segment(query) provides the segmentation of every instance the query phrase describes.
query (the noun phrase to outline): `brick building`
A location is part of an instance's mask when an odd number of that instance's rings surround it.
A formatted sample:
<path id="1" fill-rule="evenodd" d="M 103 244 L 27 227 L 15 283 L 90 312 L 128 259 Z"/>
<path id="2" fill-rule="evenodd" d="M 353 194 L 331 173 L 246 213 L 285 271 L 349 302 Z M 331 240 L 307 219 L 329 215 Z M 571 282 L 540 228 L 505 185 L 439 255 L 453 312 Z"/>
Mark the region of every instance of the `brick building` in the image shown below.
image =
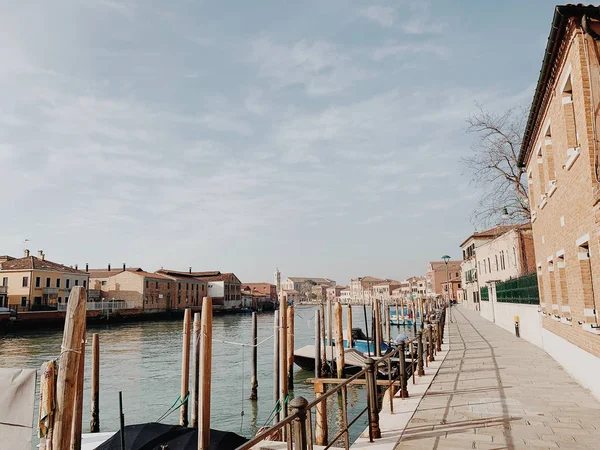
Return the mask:
<path id="1" fill-rule="evenodd" d="M 600 28 L 598 7 L 569 5 L 556 8 L 518 162 L 525 167 L 529 185 L 535 253 L 541 301 L 540 305 L 543 342 L 544 348 L 581 382 L 600 396 L 600 330 L 598 323 L 600 283 L 600 183 L 598 129 L 598 111 L 600 104 L 600 63 L 599 54 Z"/>
<path id="2" fill-rule="evenodd" d="M 326 299 L 331 301 L 335 301 L 340 300 L 342 290 L 349 288 L 346 286 L 335 285 L 337 286 L 333 286 L 327 287 L 326 292 Z"/>
<path id="3" fill-rule="evenodd" d="M 124 270 L 106 270 L 90 269 L 91 278 L 89 283 L 92 287 L 100 289 L 100 300 L 105 301 L 126 301 L 129 308 L 142 309 L 149 312 L 201 306 L 202 298 L 207 295 L 207 283 L 196 278 L 184 275 L 180 272 L 164 270 L 154 273 L 147 272 L 140 268 L 128 268 Z"/>
<path id="4" fill-rule="evenodd" d="M 251 291 L 255 291 L 261 293 L 265 295 L 264 302 L 270 302 L 272 307 L 277 304 L 277 286 L 269 283 L 244 283 L 244 286 L 250 287 Z"/>
<path id="5" fill-rule="evenodd" d="M 350 286 L 351 295 L 352 299 L 352 303 L 361 304 L 365 302 L 370 303 L 373 293 L 373 286 L 385 280 L 371 276 L 366 276 L 362 277 L 351 279 Z"/>
<path id="6" fill-rule="evenodd" d="M 441 296 L 443 293 L 442 283 L 449 279 L 460 278 L 461 266 L 461 261 L 449 261 L 447 266 L 442 260 L 438 262 L 429 262 L 427 268 L 426 276 L 425 277 L 427 281 L 427 296 Z"/>

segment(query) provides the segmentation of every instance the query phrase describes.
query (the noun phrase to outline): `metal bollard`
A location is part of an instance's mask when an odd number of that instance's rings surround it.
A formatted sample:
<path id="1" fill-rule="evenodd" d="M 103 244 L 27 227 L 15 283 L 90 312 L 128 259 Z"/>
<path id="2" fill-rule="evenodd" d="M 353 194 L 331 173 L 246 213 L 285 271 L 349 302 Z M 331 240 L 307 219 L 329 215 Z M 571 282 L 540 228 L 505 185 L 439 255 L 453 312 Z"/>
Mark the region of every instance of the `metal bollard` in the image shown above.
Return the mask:
<path id="1" fill-rule="evenodd" d="M 307 450 L 308 445 L 307 442 L 306 415 L 306 406 L 308 405 L 308 401 L 302 397 L 296 397 L 290 401 L 291 413 L 294 414 L 298 413 L 298 417 L 293 420 L 293 436 L 294 448 L 300 450 Z"/>
<path id="2" fill-rule="evenodd" d="M 420 376 L 424 376 L 425 374 L 424 370 L 423 351 L 423 332 L 419 331 L 417 337 L 418 335 L 418 339 L 417 352 L 418 354 L 417 358 L 418 366 L 418 370 L 417 375 Z"/>
<path id="3" fill-rule="evenodd" d="M 367 388 L 369 412 L 369 434 L 371 438 L 377 439 L 381 438 L 381 431 L 379 427 L 379 410 L 376 387 L 375 366 L 375 361 L 371 358 L 366 359 L 367 373 Z"/>
<path id="4" fill-rule="evenodd" d="M 433 332 L 433 326 L 434 325 L 430 324 L 428 330 L 428 358 L 429 362 L 431 362 L 435 361 L 434 357 L 434 353 Z"/>
<path id="5" fill-rule="evenodd" d="M 399 357 L 400 361 L 400 386 L 401 398 L 408 398 L 407 384 L 408 380 L 407 375 L 406 360 L 405 355 L 406 345 L 404 340 L 401 340 L 399 345 L 400 351 Z"/>

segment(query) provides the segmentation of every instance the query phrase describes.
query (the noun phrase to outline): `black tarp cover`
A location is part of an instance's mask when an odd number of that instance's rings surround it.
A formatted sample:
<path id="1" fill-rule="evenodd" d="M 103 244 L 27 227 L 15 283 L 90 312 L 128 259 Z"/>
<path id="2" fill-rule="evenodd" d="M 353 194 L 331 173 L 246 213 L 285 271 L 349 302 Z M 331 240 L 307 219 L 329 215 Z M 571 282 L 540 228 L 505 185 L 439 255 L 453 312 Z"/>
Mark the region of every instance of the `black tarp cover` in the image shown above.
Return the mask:
<path id="1" fill-rule="evenodd" d="M 130 425 L 125 427 L 125 450 L 197 450 L 197 429 L 157 423 L 148 423 L 144 424 Z M 211 429 L 210 438 L 210 450 L 233 450 L 248 441 L 247 439 L 231 432 L 227 432 Z M 97 447 L 97 450 L 121 450 L 121 437 L 119 431 L 104 443 Z"/>

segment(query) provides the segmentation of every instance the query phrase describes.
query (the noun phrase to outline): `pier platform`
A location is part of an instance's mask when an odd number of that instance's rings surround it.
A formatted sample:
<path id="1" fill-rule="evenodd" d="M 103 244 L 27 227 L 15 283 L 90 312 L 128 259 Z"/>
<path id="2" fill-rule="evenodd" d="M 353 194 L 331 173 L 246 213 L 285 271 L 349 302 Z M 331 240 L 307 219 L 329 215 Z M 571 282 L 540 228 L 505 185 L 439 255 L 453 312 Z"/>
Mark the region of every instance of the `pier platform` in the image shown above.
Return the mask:
<path id="1" fill-rule="evenodd" d="M 409 449 L 540 449 L 544 448 L 597 449 L 600 444 L 600 402 L 568 375 L 564 369 L 543 350 L 491 323 L 473 311 L 455 305 L 452 309 L 452 323 L 447 322 L 450 349 L 398 440 L 387 448 L 400 450 Z M 393 415 L 389 417 L 383 412 L 382 421 L 394 424 Z M 382 439 L 390 431 L 382 427 Z"/>

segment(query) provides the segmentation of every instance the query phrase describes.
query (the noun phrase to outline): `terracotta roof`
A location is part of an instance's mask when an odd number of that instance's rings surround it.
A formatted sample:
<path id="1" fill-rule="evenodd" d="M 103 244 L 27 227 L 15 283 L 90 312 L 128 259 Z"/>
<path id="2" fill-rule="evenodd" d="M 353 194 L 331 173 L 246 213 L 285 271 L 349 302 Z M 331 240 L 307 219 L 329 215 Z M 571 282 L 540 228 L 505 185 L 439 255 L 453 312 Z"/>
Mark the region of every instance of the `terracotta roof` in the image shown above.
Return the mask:
<path id="1" fill-rule="evenodd" d="M 373 287 L 377 286 L 396 285 L 400 285 L 401 282 L 396 280 L 393 280 L 387 279 L 373 285 Z"/>
<path id="2" fill-rule="evenodd" d="M 92 278 L 108 278 L 123 272 L 123 269 L 119 267 L 119 268 L 112 269 L 109 271 L 106 269 L 87 269 L 91 279 Z M 139 272 L 144 270 L 141 268 L 126 268 L 126 271 L 131 272 Z"/>
<path id="3" fill-rule="evenodd" d="M 514 229 L 532 229 L 531 222 L 527 222 L 522 224 L 506 225 L 502 225 L 483 231 L 474 233 L 470 236 L 463 242 L 458 246 L 462 248 L 468 240 L 472 238 L 495 238 L 505 233 Z"/>
<path id="4" fill-rule="evenodd" d="M 191 272 L 191 275 L 195 277 L 201 278 L 206 277 L 213 277 L 221 275 L 221 271 L 204 271 L 202 272 Z M 184 273 L 190 274 L 189 272 L 181 272 Z"/>
<path id="5" fill-rule="evenodd" d="M 209 276 L 195 277 L 203 281 L 208 281 L 206 282 L 215 281 L 229 281 L 233 278 L 238 278 L 232 273 L 220 273 L 219 271 L 219 274 L 214 276 Z"/>
<path id="6" fill-rule="evenodd" d="M 1 263 L 1 270 L 43 270 L 84 275 L 88 275 L 83 271 L 77 270 L 71 267 L 65 266 L 45 259 L 43 260 L 33 256 L 14 259 Z"/>
<path id="7" fill-rule="evenodd" d="M 165 269 L 161 269 L 155 272 L 157 273 L 164 274 L 180 280 L 187 279 L 198 279 L 201 277 L 194 275 L 194 272 L 177 271 L 173 270 Z M 215 272 L 210 272 L 211 274 Z M 201 273 L 203 272 L 198 272 Z"/>

